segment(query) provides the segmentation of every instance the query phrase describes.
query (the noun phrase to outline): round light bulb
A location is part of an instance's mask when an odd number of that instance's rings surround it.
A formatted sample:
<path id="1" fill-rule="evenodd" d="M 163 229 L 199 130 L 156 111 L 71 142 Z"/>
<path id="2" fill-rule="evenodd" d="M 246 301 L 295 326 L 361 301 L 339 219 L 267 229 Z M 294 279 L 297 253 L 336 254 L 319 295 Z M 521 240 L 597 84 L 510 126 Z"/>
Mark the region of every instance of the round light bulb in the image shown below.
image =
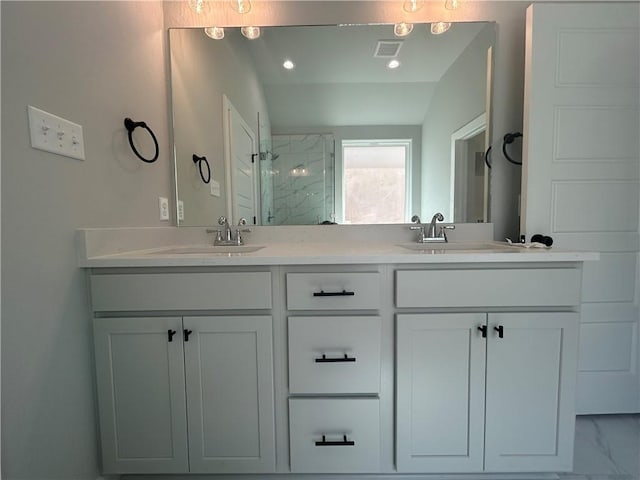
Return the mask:
<path id="1" fill-rule="evenodd" d="M 260 36 L 260 27 L 254 26 L 243 26 L 245 27 L 241 27 L 241 33 L 247 38 L 251 40 L 256 39 Z"/>
<path id="2" fill-rule="evenodd" d="M 208 27 L 204 28 L 204 31 L 207 36 L 211 38 L 216 40 L 220 40 L 224 38 L 224 28 L 222 27 L 217 27 L 213 26 L 215 27 Z"/>
<path id="3" fill-rule="evenodd" d="M 238 13 L 243 14 L 249 13 L 251 10 L 252 6 L 250 0 L 230 0 L 231 5 L 234 10 Z"/>
<path id="4" fill-rule="evenodd" d="M 402 22 L 394 25 L 394 34 L 398 37 L 403 37 L 408 35 L 412 32 L 413 28 L 413 24 L 409 23 Z"/>
<path id="5" fill-rule="evenodd" d="M 418 11 L 419 10 L 424 6 L 425 2 L 425 0 L 405 0 L 404 4 L 403 5 L 403 10 L 404 10 L 409 13 L 413 13 Z"/>
<path id="6" fill-rule="evenodd" d="M 283 66 L 285 69 L 290 70 L 291 70 L 295 68 L 295 63 L 288 59 L 284 61 Z"/>
<path id="7" fill-rule="evenodd" d="M 197 14 L 202 14 L 205 9 L 206 4 L 206 0 L 188 0 L 188 4 L 191 9 Z"/>
<path id="8" fill-rule="evenodd" d="M 390 69 L 395 69 L 399 67 L 400 66 L 400 62 L 396 59 L 394 59 L 390 61 L 387 66 Z"/>
<path id="9" fill-rule="evenodd" d="M 444 33 L 449 30 L 451 26 L 451 22 L 437 22 L 431 24 L 431 33 L 435 35 L 443 34 Z"/>

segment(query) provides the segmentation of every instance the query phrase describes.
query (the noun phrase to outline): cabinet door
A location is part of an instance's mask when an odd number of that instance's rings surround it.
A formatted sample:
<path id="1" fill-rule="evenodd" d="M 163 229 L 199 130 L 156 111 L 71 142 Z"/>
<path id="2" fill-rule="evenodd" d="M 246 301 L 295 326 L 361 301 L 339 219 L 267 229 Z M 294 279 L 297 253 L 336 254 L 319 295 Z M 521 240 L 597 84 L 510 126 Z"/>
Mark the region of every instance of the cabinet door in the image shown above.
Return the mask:
<path id="1" fill-rule="evenodd" d="M 272 337 L 272 320 L 270 316 L 218 316 L 214 317 L 184 317 L 184 329 L 192 332 L 184 344 L 187 387 L 190 457 L 190 471 L 196 473 L 262 473 L 275 471 Z"/>
<path id="2" fill-rule="evenodd" d="M 485 361 L 486 341 L 478 327 L 485 326 L 486 314 L 469 313 L 465 314 L 441 314 L 397 315 L 397 393 L 396 451 L 397 471 L 404 472 L 441 473 L 446 472 L 477 472 L 483 469 L 483 440 Z"/>
<path id="3" fill-rule="evenodd" d="M 185 389 L 181 318 L 100 318 L 94 320 L 95 356 L 103 464 L 103 474 L 131 473 L 179 473 L 188 471 Z M 170 342 L 168 331 L 177 332 Z"/>
<path id="4" fill-rule="evenodd" d="M 512 471 L 572 471 L 573 445 L 575 422 L 574 410 L 577 363 L 578 314 L 574 313 L 524 313 L 489 314 L 489 336 L 487 350 L 485 471 L 491 472 Z M 499 338 L 496 328 L 502 326 L 504 338 Z"/>

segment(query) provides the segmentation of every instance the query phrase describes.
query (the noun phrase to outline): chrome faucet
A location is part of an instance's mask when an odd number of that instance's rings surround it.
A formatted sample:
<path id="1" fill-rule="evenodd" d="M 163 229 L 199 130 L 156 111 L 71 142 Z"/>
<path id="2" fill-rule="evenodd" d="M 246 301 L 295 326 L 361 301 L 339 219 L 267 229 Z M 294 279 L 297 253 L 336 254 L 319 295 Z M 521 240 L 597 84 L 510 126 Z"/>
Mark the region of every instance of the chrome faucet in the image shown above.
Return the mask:
<path id="1" fill-rule="evenodd" d="M 425 234 L 425 225 L 421 223 L 420 219 L 416 214 L 412 217 L 411 221 L 417 225 L 411 225 L 410 230 L 418 230 L 417 243 L 444 243 L 449 241 L 446 234 L 446 230 L 451 230 L 455 229 L 455 225 L 441 225 L 437 233 L 436 234 L 437 224 L 438 221 L 444 221 L 444 216 L 440 213 L 436 213 L 432 218 L 432 219 Z"/>
<path id="2" fill-rule="evenodd" d="M 222 230 L 219 229 L 215 230 L 206 230 L 210 233 L 216 233 L 216 237 L 214 241 L 214 246 L 239 246 L 244 244 L 241 234 L 241 232 L 250 232 L 250 229 L 241 229 L 240 227 L 244 226 L 248 223 L 245 218 L 241 218 L 238 223 L 238 227 L 235 231 L 235 238 L 229 224 L 228 220 L 224 215 L 218 218 L 218 224 L 222 226 Z"/>

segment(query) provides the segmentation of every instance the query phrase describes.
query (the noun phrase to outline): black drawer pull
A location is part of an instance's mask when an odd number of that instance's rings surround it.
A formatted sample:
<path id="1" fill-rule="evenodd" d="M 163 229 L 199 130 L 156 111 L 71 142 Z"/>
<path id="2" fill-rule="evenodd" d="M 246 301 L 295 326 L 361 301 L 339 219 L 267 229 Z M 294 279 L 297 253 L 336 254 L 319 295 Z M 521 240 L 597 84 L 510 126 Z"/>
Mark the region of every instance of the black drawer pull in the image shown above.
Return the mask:
<path id="1" fill-rule="evenodd" d="M 497 333 L 498 331 L 498 337 L 500 338 L 504 338 L 504 330 L 502 325 L 498 325 L 500 326 L 495 326 L 494 329 Z"/>
<path id="2" fill-rule="evenodd" d="M 356 362 L 356 358 L 354 357 L 350 357 L 345 353 L 343 357 L 329 357 L 328 359 L 324 353 L 321 358 L 316 358 L 315 361 L 317 363 L 327 363 L 350 362 Z"/>
<path id="3" fill-rule="evenodd" d="M 343 440 L 341 441 L 326 441 L 326 437 L 324 434 L 322 437 L 322 441 L 316 441 L 315 444 L 317 446 L 354 446 L 356 442 L 348 440 L 346 435 L 343 436 Z"/>
<path id="4" fill-rule="evenodd" d="M 315 297 L 323 297 L 344 296 L 354 296 L 356 292 L 343 290 L 340 292 L 326 292 L 323 290 L 319 291 L 321 292 L 314 292 L 313 295 Z"/>

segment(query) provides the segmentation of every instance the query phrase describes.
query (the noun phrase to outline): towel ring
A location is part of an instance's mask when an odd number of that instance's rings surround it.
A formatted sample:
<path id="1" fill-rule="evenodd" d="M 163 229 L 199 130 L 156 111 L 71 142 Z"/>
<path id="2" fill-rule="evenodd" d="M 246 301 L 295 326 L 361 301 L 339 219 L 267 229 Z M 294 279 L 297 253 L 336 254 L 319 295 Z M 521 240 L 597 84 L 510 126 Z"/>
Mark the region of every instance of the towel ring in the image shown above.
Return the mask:
<path id="1" fill-rule="evenodd" d="M 128 117 L 124 119 L 124 125 L 128 132 L 128 139 L 131 147 L 136 156 L 144 162 L 148 163 L 152 163 L 156 161 L 159 155 L 159 148 L 157 140 L 155 135 L 153 132 L 145 122 L 135 122 Z M 141 127 L 147 130 L 151 136 L 154 142 L 155 146 L 155 155 L 150 159 L 145 158 L 139 153 L 134 144 L 132 136 L 133 132 L 137 127 Z"/>
<path id="2" fill-rule="evenodd" d="M 210 183 L 211 176 L 211 172 L 209 163 L 205 156 L 200 157 L 193 153 L 193 162 L 198 164 L 199 171 L 202 181 L 206 184 Z M 203 164 L 206 165 L 207 170 L 207 174 L 206 179 L 203 170 Z"/>

